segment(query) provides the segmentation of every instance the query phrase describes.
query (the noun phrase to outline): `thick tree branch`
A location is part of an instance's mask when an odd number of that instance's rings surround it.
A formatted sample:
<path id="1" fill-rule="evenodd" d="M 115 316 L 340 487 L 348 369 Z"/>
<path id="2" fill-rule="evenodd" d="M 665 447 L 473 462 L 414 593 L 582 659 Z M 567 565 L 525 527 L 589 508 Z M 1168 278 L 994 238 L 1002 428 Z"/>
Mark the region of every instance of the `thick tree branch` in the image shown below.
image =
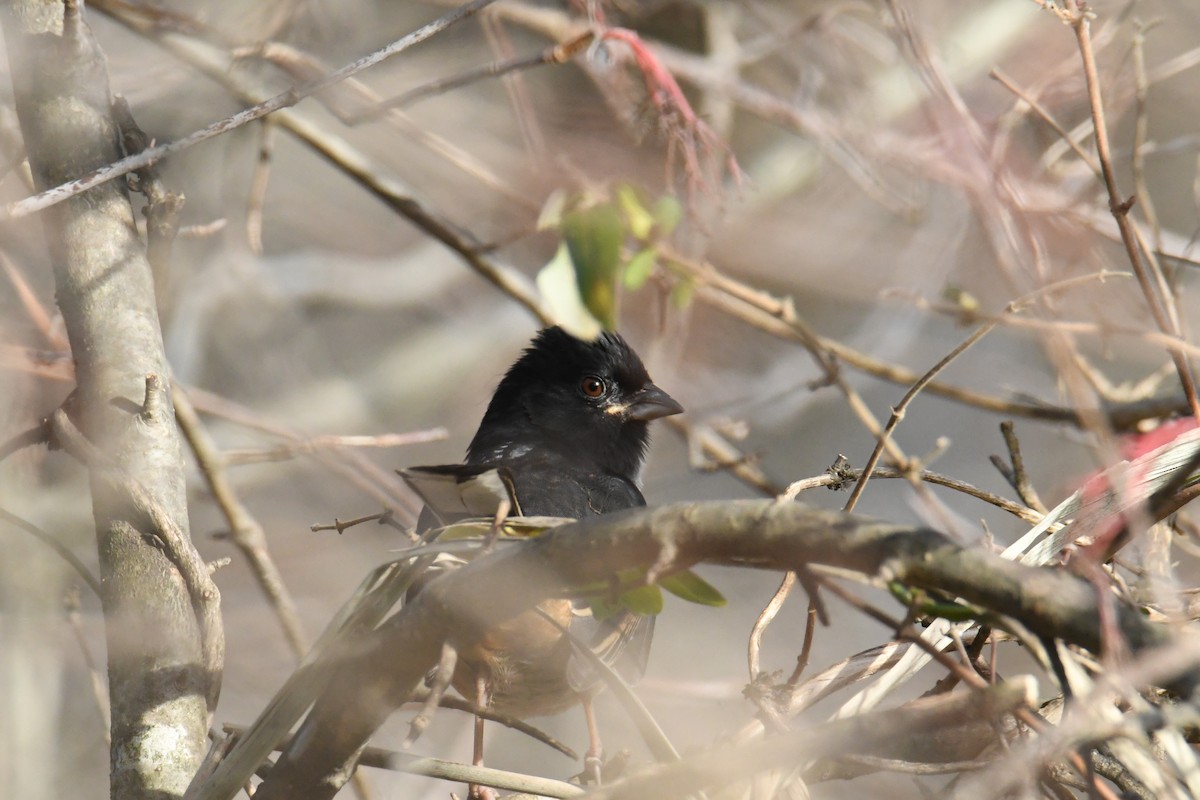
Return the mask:
<path id="1" fill-rule="evenodd" d="M 405 701 L 437 659 L 445 639 L 461 649 L 480 639 L 487 630 L 546 599 L 606 580 L 617 571 L 639 565 L 667 573 L 699 562 L 783 570 L 821 563 L 948 594 L 1014 619 L 1037 636 L 1062 639 L 1098 652 L 1101 637 L 1096 594 L 1087 583 L 1063 571 L 1016 564 L 982 548 L 966 548 L 934 530 L 880 523 L 849 515 L 770 501 L 739 501 L 673 505 L 600 517 L 562 527 L 536 540 L 507 547 L 431 582 L 419 596 L 344 657 L 346 662 L 260 790 L 259 800 L 287 797 L 330 798 L 349 774 L 354 755 L 397 705 Z M 1151 624 L 1132 606 L 1118 606 L 1116 623 L 1133 652 L 1167 644 L 1171 636 L 1166 628 Z M 1199 680 L 1195 669 L 1168 680 L 1171 689 L 1189 695 Z"/>
<path id="2" fill-rule="evenodd" d="M 107 640 L 109 690 L 112 702 L 111 794 L 116 798 L 163 798 L 181 795 L 207 748 L 208 715 L 219 684 L 219 662 L 206 664 L 202 645 L 220 640 L 220 624 L 204 638 L 179 568 L 156 543 L 164 540 L 160 522 L 170 525 L 176 544 L 198 560 L 189 540 L 183 460 L 169 397 L 151 391 L 146 376 L 167 374 L 150 270 L 124 185 L 114 181 L 63 202 L 45 216 L 57 296 L 74 356 L 78 383 L 74 406 L 82 433 L 129 481 L 112 481 L 93 465 L 91 482 Z M 37 188 L 56 187 L 121 158 L 103 56 L 92 38 L 76 1 L 18 0 L 2 7 L 16 107 Z M 134 496 L 132 486 L 143 487 L 162 519 L 153 519 Z"/>

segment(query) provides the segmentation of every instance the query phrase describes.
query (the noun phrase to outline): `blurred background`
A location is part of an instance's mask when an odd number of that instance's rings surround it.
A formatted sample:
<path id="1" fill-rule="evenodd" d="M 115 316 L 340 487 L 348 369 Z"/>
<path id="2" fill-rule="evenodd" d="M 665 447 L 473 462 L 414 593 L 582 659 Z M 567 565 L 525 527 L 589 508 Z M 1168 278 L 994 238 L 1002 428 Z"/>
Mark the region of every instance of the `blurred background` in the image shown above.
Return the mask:
<path id="1" fill-rule="evenodd" d="M 405 543 L 398 531 L 369 522 L 338 533 L 310 528 L 394 508 L 405 522 L 417 505 L 391 472 L 401 466 L 459 461 L 498 379 L 541 323 L 498 280 L 538 298 L 535 279 L 560 244 L 550 208 L 634 186 L 649 206 L 670 193 L 683 211 L 679 225 L 656 240 L 660 261 L 647 282 L 619 293 L 619 325 L 661 385 L 686 406 L 685 430 L 658 424 L 644 482 L 649 503 L 758 496 L 822 473 L 840 455 L 862 468 L 876 441 L 847 396 L 850 391 L 883 423 L 913 380 L 1016 298 L 1068 281 L 1011 316 L 937 377 L 939 382 L 995 399 L 1000 411 L 925 391 L 910 405 L 894 440 L 930 469 L 1008 498 L 1015 495 L 988 457 L 1006 452 L 997 425 L 1014 418 L 1032 483 L 1051 507 L 1101 464 L 1096 435 L 1045 410 L 1154 401 L 1178 409 L 1179 385 L 1119 241 L 1102 181 L 1045 119 L 1051 118 L 1094 154 L 1083 68 L 1073 30 L 1032 0 L 824 2 L 614 0 L 598 5 L 510 0 L 289 110 L 293 123 L 252 123 L 168 159 L 160 174 L 187 201 L 169 272 L 157 276 L 167 356 L 224 452 L 238 493 L 261 524 L 310 638 L 315 636 L 367 572 Z M 174 140 L 258 100 L 372 52 L 446 10 L 440 3 L 304 0 L 132 3 L 90 3 L 87 17 L 107 58 L 113 91 L 127 98 L 139 125 L 156 141 Z M 105 663 L 99 601 L 78 585 L 78 611 L 63 605 L 80 579 L 53 550 L 10 524 L 0 524 L 0 788 L 6 797 L 106 796 L 108 755 L 87 662 Z M 1194 323 L 1200 6 L 1186 0 L 1093 3 L 1095 48 L 1118 179 L 1178 295 L 1185 329 Z M 668 600 L 641 695 L 682 751 L 714 744 L 755 715 L 745 698 L 747 634 L 781 576 L 712 568 L 703 573 L 731 602 L 719 610 Z M 61 350 L 30 308 L 56 313 L 43 229 L 37 216 L 0 228 L 6 279 L 0 279 L 0 430 L 6 440 L 49 414 L 71 389 Z M 232 558 L 215 576 L 223 597 L 229 653 L 217 723 L 249 723 L 291 670 L 295 657 L 198 472 L 192 471 L 191 531 L 205 559 Z M 84 471 L 64 455 L 33 447 L 0 463 L 0 506 L 46 530 L 95 570 L 95 543 Z M 899 522 L 923 521 L 971 540 L 1013 541 L 1028 524 L 968 495 L 935 486 L 928 496 L 897 479 L 871 482 L 857 511 Z M 588 24 L 630 29 L 682 87 L 683 106 L 635 64 L 636 48 L 615 41 L 583 48 L 569 60 L 448 86 L 365 120 L 380 101 L 491 63 L 535 56 L 588 30 Z M 884 628 L 834 601 L 831 626 L 817 630 L 810 671 L 887 639 Z M 565 779 L 579 765 L 494 726 L 488 764 Z M 797 592 L 765 636 L 762 669 L 791 672 L 801 645 L 806 603 Z M 28 196 L 11 96 L 0 103 L 1 200 Z M 470 718 L 444 710 L 416 750 L 445 759 L 469 758 Z M 920 796 L 908 781 L 885 775 L 813 787 L 817 797 Z M 377 797 L 445 797 L 451 786 L 370 770 Z M 614 701 L 599 708 L 609 748 L 630 747 L 636 765 L 650 758 Z M 796 333 L 789 308 L 808 330 L 841 348 L 836 386 Z M 380 437 L 441 429 L 415 445 L 352 447 L 332 436 Z M 587 745 L 580 713 L 539 721 L 580 751 Z M 746 458 L 741 477 L 710 448 L 717 437 Z M 412 714 L 398 714 L 375 741 L 397 747 Z M 840 509 L 848 495 L 814 488 L 799 500 Z M 475 259 L 438 240 L 428 220 L 442 220 Z"/>

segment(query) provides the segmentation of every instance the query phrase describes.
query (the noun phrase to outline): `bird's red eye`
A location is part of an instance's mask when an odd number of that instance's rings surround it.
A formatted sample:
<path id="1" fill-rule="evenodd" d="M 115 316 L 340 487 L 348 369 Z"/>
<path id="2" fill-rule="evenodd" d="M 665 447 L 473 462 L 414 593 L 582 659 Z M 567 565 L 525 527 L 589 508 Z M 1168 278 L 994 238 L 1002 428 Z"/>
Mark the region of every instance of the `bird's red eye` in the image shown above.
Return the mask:
<path id="1" fill-rule="evenodd" d="M 602 379 L 592 375 L 582 378 L 580 385 L 580 389 L 587 397 L 594 398 L 598 398 L 603 395 L 606 389 L 606 384 Z"/>

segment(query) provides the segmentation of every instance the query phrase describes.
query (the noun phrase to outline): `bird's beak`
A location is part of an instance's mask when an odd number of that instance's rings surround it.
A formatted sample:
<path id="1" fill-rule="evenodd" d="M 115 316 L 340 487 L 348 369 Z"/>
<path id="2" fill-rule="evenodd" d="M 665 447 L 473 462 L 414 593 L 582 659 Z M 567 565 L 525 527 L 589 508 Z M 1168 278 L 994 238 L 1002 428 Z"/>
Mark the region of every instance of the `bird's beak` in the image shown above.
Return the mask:
<path id="1" fill-rule="evenodd" d="M 648 421 L 684 412 L 683 407 L 669 395 L 654 384 L 648 384 L 635 394 L 627 412 L 629 419 L 640 421 Z"/>

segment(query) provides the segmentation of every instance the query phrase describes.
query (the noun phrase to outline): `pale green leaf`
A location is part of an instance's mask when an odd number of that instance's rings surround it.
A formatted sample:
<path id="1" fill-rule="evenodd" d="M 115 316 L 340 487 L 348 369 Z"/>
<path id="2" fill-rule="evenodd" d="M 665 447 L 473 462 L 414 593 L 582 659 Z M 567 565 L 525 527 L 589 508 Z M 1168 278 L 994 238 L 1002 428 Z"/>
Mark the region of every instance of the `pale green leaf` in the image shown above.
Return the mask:
<path id="1" fill-rule="evenodd" d="M 610 202 L 572 211 L 563 216 L 561 230 L 573 265 L 579 293 L 586 308 L 605 328 L 613 329 L 616 323 L 616 284 L 620 262 L 620 251 L 625 238 L 625 230 L 620 213 Z"/>
<path id="2" fill-rule="evenodd" d="M 626 265 L 623 277 L 624 286 L 631 291 L 635 291 L 641 288 L 652 274 L 657 262 L 657 252 L 655 248 L 649 247 L 635 254 Z"/>
<path id="3" fill-rule="evenodd" d="M 648 239 L 656 222 L 655 218 L 644 206 L 636 190 L 628 184 L 623 184 L 617 188 L 616 193 L 617 201 L 627 221 L 630 233 L 639 240 L 644 241 Z"/>
<path id="4" fill-rule="evenodd" d="M 682 218 L 683 212 L 681 205 L 675 198 L 669 195 L 663 195 L 656 203 L 653 212 L 660 236 L 667 236 L 673 232 Z"/>
<path id="5" fill-rule="evenodd" d="M 589 341 L 594 340 L 603 330 L 602 324 L 588 309 L 581 296 L 572 261 L 566 243 L 560 246 L 553 259 L 540 270 L 536 278 L 536 284 L 555 322 L 565 330 L 578 338 Z"/>
<path id="6" fill-rule="evenodd" d="M 622 605 L 631 611 L 639 614 L 652 616 L 660 613 L 663 609 L 663 598 L 662 593 L 658 586 L 650 585 L 643 585 L 627 591 L 621 594 L 620 599 Z"/>
<path id="7" fill-rule="evenodd" d="M 717 589 L 690 569 L 662 577 L 658 582 L 663 589 L 686 601 L 703 605 L 720 607 L 726 605 L 726 599 Z"/>

